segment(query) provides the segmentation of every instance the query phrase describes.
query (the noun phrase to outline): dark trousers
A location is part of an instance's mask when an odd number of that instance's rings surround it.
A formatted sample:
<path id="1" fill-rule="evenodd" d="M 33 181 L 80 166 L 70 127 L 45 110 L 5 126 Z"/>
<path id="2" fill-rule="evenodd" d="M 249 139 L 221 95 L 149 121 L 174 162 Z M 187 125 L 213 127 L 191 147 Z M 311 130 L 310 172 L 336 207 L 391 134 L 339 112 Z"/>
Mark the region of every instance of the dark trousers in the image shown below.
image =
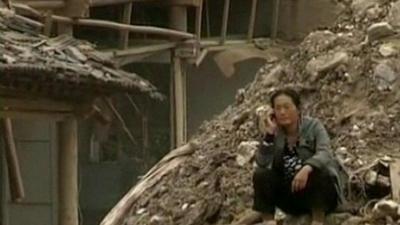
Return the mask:
<path id="1" fill-rule="evenodd" d="M 336 192 L 334 179 L 326 172 L 314 170 L 310 176 L 305 190 L 298 193 L 292 193 L 291 188 L 291 183 L 284 181 L 284 175 L 273 169 L 269 169 L 257 168 L 253 175 L 254 197 L 254 202 L 253 209 L 259 212 L 273 214 L 276 207 L 280 209 L 284 212 L 291 215 L 295 215 L 310 214 L 312 209 L 316 208 L 321 209 L 327 213 L 334 211 L 338 204 L 338 197 Z"/>

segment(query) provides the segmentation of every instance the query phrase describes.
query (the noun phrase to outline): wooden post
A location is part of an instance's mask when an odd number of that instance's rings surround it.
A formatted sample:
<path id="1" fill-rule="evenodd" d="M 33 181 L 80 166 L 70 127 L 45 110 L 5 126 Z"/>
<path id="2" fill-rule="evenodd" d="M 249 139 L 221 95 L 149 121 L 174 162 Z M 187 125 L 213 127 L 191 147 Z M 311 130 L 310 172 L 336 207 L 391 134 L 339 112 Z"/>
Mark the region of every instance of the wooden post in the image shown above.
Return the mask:
<path id="1" fill-rule="evenodd" d="M 187 139 L 186 125 L 187 121 L 186 94 L 187 96 L 186 87 L 186 72 L 183 67 L 183 63 L 181 59 L 175 55 L 175 52 L 173 52 L 172 57 L 172 71 L 174 82 L 174 95 L 175 125 L 175 132 L 176 140 L 175 142 L 176 146 L 180 146 L 186 143 Z M 185 7 L 179 6 L 172 6 L 170 12 L 170 27 L 177 30 L 183 31 L 187 31 L 187 11 Z"/>
<path id="2" fill-rule="evenodd" d="M 124 7 L 122 15 L 122 23 L 129 24 L 131 24 L 132 8 L 132 3 L 128 3 L 124 5 Z M 128 47 L 129 43 L 129 31 L 121 31 L 120 36 L 120 46 L 118 46 L 122 49 L 126 49 Z"/>
<path id="3" fill-rule="evenodd" d="M 222 19 L 221 36 L 220 44 L 223 45 L 225 43 L 226 39 L 228 24 L 229 16 L 230 4 L 230 0 L 225 0 L 224 7 L 223 17 Z"/>
<path id="4" fill-rule="evenodd" d="M 15 143 L 14 138 L 12 126 L 12 122 L 10 118 L 6 118 L 2 120 L 2 129 L 4 134 L 5 144 L 5 153 L 8 172 L 10 190 L 12 202 L 18 202 L 22 201 L 25 195 L 22 177 L 19 162 Z"/>
<path id="5" fill-rule="evenodd" d="M 169 19 L 170 21 L 170 28 L 181 31 L 187 31 L 187 11 L 185 7 L 181 6 L 172 6 L 170 9 Z"/>
<path id="6" fill-rule="evenodd" d="M 171 57 L 171 66 L 170 85 L 170 149 L 174 149 L 176 145 L 176 121 L 175 119 L 176 115 L 175 110 L 176 112 L 175 105 L 175 81 L 173 69 L 173 57 Z M 172 54 L 173 54 L 172 50 L 171 53 Z"/>
<path id="7" fill-rule="evenodd" d="M 72 24 L 68 24 L 58 23 L 57 26 L 57 34 L 59 35 L 64 34 L 68 35 L 73 36 L 73 26 Z"/>
<path id="8" fill-rule="evenodd" d="M 252 5 L 250 17 L 249 22 L 248 35 L 247 40 L 248 38 L 248 42 L 251 42 L 252 38 L 253 40 L 254 33 L 255 21 L 256 17 L 257 7 L 258 0 L 252 0 Z"/>
<path id="9" fill-rule="evenodd" d="M 271 32 L 271 38 L 275 39 L 277 37 L 279 21 L 279 14 L 280 0 L 274 0 L 273 13 Z"/>
<path id="10" fill-rule="evenodd" d="M 207 37 L 209 38 L 211 35 L 210 26 L 210 22 L 209 7 L 209 0 L 205 0 L 205 7 L 206 19 L 206 23 Z"/>
<path id="11" fill-rule="evenodd" d="M 176 144 L 178 147 L 186 143 L 186 78 L 185 74 L 183 70 L 182 60 L 178 57 L 173 56 L 172 62 L 173 64 L 174 81 L 175 93 L 174 92 L 175 98 L 175 111 L 176 131 Z"/>
<path id="12" fill-rule="evenodd" d="M 52 16 L 52 12 L 53 11 L 49 10 L 44 14 L 46 15 L 44 21 L 44 27 L 43 32 L 45 36 L 50 37 L 51 37 L 51 33 L 53 25 Z"/>
<path id="13" fill-rule="evenodd" d="M 203 6 L 203 0 L 201 0 L 200 3 L 200 4 L 196 9 L 196 28 L 195 26 L 196 32 L 196 36 L 199 41 L 201 40 L 202 23 Z"/>
<path id="14" fill-rule="evenodd" d="M 78 208 L 79 199 L 78 194 L 78 155 L 77 122 L 75 119 L 71 118 L 58 123 L 58 139 L 59 143 L 58 166 L 58 198 L 59 202 L 58 213 L 58 225 L 79 225 Z"/>

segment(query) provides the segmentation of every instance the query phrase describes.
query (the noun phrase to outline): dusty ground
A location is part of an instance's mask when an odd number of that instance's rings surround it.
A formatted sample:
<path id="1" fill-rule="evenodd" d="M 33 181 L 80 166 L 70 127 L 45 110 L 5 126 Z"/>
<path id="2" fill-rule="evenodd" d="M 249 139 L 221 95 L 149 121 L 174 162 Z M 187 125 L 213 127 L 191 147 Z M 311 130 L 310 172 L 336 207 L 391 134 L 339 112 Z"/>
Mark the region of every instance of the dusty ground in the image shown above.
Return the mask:
<path id="1" fill-rule="evenodd" d="M 318 117 L 324 122 L 332 138 L 333 150 L 349 171 L 353 171 L 385 156 L 400 157 L 400 122 L 400 107 L 398 103 L 400 95 L 398 75 L 400 71 L 400 37 L 396 34 L 400 25 L 400 1 L 395 2 L 376 0 L 343 1 L 347 10 L 331 29 L 313 32 L 304 40 L 292 54 L 277 62 L 267 64 L 259 70 L 255 80 L 245 88 L 238 91 L 237 101 L 211 121 L 204 123 L 195 138 L 201 146 L 182 164 L 164 177 L 157 185 L 146 191 L 133 206 L 130 217 L 125 219 L 128 225 L 151 224 L 199 225 L 204 224 L 229 224 L 252 205 L 251 175 L 253 170 L 253 163 L 245 160 L 238 163 L 236 156 L 240 155 L 246 158 L 248 147 L 239 148 L 240 144 L 250 146 L 259 137 L 255 110 L 267 102 L 270 94 L 273 90 L 288 84 L 295 87 L 304 97 L 304 113 Z M 373 197 L 357 191 L 350 196 L 352 201 L 364 204 Z M 352 217 L 346 224 L 368 224 Z M 369 219 L 368 215 L 358 212 L 359 216 Z M 388 24 L 379 24 L 369 28 L 373 23 L 388 22 Z M 375 221 L 377 225 L 387 222 Z M 370 219 L 369 224 L 375 223 Z"/>

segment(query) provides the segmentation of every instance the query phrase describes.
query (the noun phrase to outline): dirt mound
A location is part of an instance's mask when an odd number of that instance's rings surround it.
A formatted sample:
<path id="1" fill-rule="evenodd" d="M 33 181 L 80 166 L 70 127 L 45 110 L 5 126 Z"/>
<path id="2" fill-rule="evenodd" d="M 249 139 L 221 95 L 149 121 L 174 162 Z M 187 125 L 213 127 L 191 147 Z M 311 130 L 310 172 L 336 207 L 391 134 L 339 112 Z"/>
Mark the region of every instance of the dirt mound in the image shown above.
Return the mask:
<path id="1" fill-rule="evenodd" d="M 128 225 L 155 224 L 195 225 L 206 224 L 229 224 L 247 209 L 251 207 L 253 194 L 251 178 L 253 167 L 252 157 L 259 136 L 256 111 L 267 103 L 271 92 L 288 84 L 298 90 L 303 96 L 303 113 L 318 117 L 324 122 L 332 138 L 332 146 L 337 156 L 347 169 L 351 173 L 371 163 L 378 158 L 392 159 L 400 156 L 399 146 L 400 142 L 400 104 L 400 80 L 398 76 L 400 69 L 400 38 L 398 34 L 400 1 L 394 2 L 378 0 L 356 0 L 342 3 L 347 5 L 347 10 L 334 27 L 328 30 L 321 30 L 313 32 L 302 42 L 291 56 L 274 63 L 266 65 L 259 70 L 254 81 L 243 89 L 238 91 L 236 102 L 211 121 L 204 123 L 193 140 L 197 143 L 189 155 L 154 184 L 124 206 L 129 208 L 129 216 L 124 216 L 124 223 Z M 362 188 L 356 193 L 349 193 L 350 200 L 365 204 L 371 197 Z M 356 222 L 348 224 L 358 224 L 361 219 Z M 389 193 L 379 193 L 384 196 Z"/>

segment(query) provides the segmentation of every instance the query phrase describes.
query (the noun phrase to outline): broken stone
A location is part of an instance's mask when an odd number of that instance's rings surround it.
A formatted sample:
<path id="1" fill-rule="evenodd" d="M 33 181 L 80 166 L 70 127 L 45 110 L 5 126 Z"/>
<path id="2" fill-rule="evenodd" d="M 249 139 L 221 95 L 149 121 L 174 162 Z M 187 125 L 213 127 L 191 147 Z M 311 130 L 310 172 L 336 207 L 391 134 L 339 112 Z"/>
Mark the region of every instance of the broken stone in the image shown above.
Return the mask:
<path id="1" fill-rule="evenodd" d="M 338 154 L 343 155 L 347 155 L 348 153 L 348 151 L 346 147 L 339 147 L 336 152 Z"/>
<path id="2" fill-rule="evenodd" d="M 186 203 L 184 205 L 183 203 L 182 210 L 184 211 L 190 206 L 188 205 L 190 204 Z"/>
<path id="3" fill-rule="evenodd" d="M 375 171 L 371 170 L 369 171 L 365 174 L 364 179 L 366 183 L 372 186 L 376 184 L 378 177 L 378 173 Z"/>
<path id="4" fill-rule="evenodd" d="M 146 212 L 146 208 L 141 208 L 137 210 L 136 213 L 138 215 L 144 214 Z"/>
<path id="5" fill-rule="evenodd" d="M 374 20 L 378 18 L 379 18 L 380 14 L 381 14 L 382 10 L 378 5 L 374 5 L 374 7 L 372 7 L 367 10 L 366 11 L 366 17 L 370 20 Z"/>
<path id="6" fill-rule="evenodd" d="M 324 225 L 341 225 L 351 217 L 351 215 L 347 213 L 336 213 L 332 214 L 329 214 L 325 219 Z M 283 225 L 310 225 L 311 223 L 311 218 L 309 215 L 299 216 L 294 216 L 288 215 L 285 219 L 283 223 Z"/>
<path id="7" fill-rule="evenodd" d="M 236 163 L 237 161 L 238 165 L 243 166 L 250 162 L 252 159 L 256 150 L 257 150 L 259 143 L 256 141 L 247 141 L 239 144 L 238 149 L 238 154 L 236 158 Z"/>
<path id="8" fill-rule="evenodd" d="M 384 61 L 376 66 L 374 71 L 374 75 L 378 82 L 378 86 L 379 86 L 381 90 L 382 88 L 385 89 L 393 83 L 397 78 L 397 76 L 393 69 L 388 65 Z"/>
<path id="9" fill-rule="evenodd" d="M 392 44 L 388 43 L 386 44 L 384 44 L 380 46 L 379 51 L 380 54 L 385 57 L 388 57 L 397 55 L 398 51 Z"/>
<path id="10" fill-rule="evenodd" d="M 245 110 L 244 112 L 234 117 L 233 120 L 232 124 L 236 127 L 238 127 L 243 124 L 244 121 L 248 118 L 250 114 L 250 110 Z"/>
<path id="11" fill-rule="evenodd" d="M 157 215 L 155 215 L 151 217 L 150 222 L 151 225 L 155 225 L 162 224 L 165 220 L 166 219 L 162 217 Z"/>
<path id="12" fill-rule="evenodd" d="M 366 11 L 368 9 L 374 6 L 379 4 L 377 0 L 354 0 L 351 5 L 351 8 L 354 13 L 356 16 L 360 16 L 364 14 Z"/>
<path id="13" fill-rule="evenodd" d="M 235 98 L 236 102 L 236 104 L 240 104 L 244 102 L 245 98 L 245 91 L 243 88 L 238 90 Z"/>
<path id="14" fill-rule="evenodd" d="M 342 64 L 344 64 L 348 62 L 349 58 L 348 54 L 344 52 L 337 52 L 337 53 L 329 55 L 324 55 L 313 59 L 309 61 L 306 67 L 307 72 L 313 76 L 317 76 L 319 73 L 327 71 L 333 69 Z"/>
<path id="15" fill-rule="evenodd" d="M 373 41 L 378 40 L 382 38 L 387 37 L 394 34 L 395 32 L 393 28 L 389 23 L 385 22 L 379 22 L 381 23 L 376 23 L 372 25 L 367 29 L 368 39 L 370 42 Z"/>
<path id="16" fill-rule="evenodd" d="M 375 205 L 373 209 L 373 214 L 374 218 L 384 218 L 387 216 L 394 218 L 398 217 L 398 214 L 399 204 L 392 200 L 382 200 L 375 204 Z"/>
<path id="17" fill-rule="evenodd" d="M 380 162 L 386 164 L 386 167 L 390 166 L 387 164 L 390 163 L 394 161 L 395 160 L 391 157 L 387 155 L 384 155 L 380 160 Z"/>
<path id="18" fill-rule="evenodd" d="M 389 187 L 390 187 L 390 180 L 388 177 L 378 174 L 379 173 L 373 170 L 371 170 L 365 173 L 367 174 L 364 175 L 364 179 L 367 184 L 371 186 Z"/>
<path id="19" fill-rule="evenodd" d="M 308 46 L 309 45 L 308 51 L 311 53 L 317 53 L 332 46 L 334 43 L 338 38 L 338 36 L 334 33 L 328 30 L 325 30 L 321 31 L 317 31 L 313 32 L 306 37 L 303 44 Z"/>
<path id="20" fill-rule="evenodd" d="M 395 27 L 400 27 L 400 1 L 395 1 L 397 2 L 393 3 L 391 8 L 389 12 L 388 19 L 390 24 Z"/>
<path id="21" fill-rule="evenodd" d="M 363 218 L 356 216 L 351 216 L 351 217 L 344 221 L 342 225 L 356 225 L 361 224 L 364 220 Z"/>

